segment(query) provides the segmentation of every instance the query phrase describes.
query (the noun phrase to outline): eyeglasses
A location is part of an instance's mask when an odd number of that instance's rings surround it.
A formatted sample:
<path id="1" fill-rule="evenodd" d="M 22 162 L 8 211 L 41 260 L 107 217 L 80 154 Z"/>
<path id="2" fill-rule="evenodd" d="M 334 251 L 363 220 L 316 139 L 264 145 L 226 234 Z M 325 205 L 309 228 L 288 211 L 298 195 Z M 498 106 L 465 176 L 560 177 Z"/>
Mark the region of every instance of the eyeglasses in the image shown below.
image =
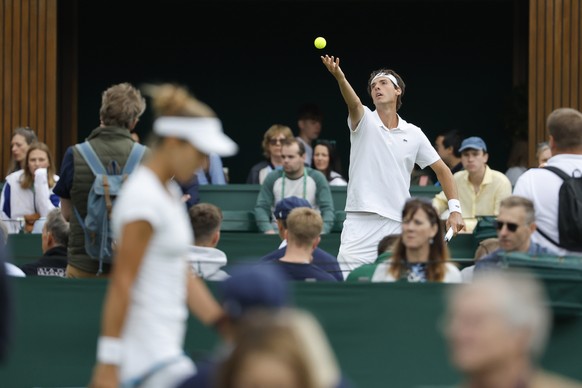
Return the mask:
<path id="1" fill-rule="evenodd" d="M 272 145 L 283 144 L 283 142 L 287 139 L 285 138 L 279 138 L 275 139 L 273 138 L 269 140 L 269 144 Z"/>
<path id="2" fill-rule="evenodd" d="M 519 227 L 520 225 L 514 223 L 497 221 L 495 222 L 496 226 L 496 228 L 499 232 L 503 227 L 505 224 L 510 232 L 515 232 Z"/>

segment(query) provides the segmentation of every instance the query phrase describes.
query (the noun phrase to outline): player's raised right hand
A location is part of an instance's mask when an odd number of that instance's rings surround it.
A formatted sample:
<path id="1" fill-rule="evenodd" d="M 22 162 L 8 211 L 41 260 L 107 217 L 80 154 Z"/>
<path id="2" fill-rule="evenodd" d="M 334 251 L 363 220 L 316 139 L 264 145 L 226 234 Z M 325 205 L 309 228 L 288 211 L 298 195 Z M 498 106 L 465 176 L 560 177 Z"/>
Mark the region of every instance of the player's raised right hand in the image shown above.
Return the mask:
<path id="1" fill-rule="evenodd" d="M 333 56 L 330 56 L 326 55 L 321 57 L 323 63 L 331 74 L 338 80 L 345 78 L 345 76 L 341 69 L 339 65 L 340 63 L 340 59 Z"/>

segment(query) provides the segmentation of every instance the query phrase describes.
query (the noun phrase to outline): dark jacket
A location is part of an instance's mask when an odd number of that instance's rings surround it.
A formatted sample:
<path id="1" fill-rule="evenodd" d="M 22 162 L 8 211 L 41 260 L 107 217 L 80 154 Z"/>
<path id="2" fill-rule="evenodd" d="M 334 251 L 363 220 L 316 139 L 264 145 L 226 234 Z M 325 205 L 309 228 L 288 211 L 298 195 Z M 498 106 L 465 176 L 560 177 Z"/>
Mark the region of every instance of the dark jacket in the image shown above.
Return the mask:
<path id="1" fill-rule="evenodd" d="M 22 265 L 19 266 L 27 276 L 48 276 L 65 277 L 65 272 L 67 264 L 67 248 L 63 246 L 56 246 L 46 251 L 42 257 L 35 262 Z"/>

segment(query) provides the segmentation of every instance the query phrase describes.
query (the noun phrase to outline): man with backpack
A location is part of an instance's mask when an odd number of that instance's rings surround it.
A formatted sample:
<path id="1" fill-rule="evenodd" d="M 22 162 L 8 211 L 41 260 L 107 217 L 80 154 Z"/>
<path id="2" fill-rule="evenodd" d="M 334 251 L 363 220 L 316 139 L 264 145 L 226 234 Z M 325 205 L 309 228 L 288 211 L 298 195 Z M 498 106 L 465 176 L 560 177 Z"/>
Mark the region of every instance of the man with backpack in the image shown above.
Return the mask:
<path id="1" fill-rule="evenodd" d="M 544 168 L 533 168 L 527 171 L 519 177 L 514 188 L 513 194 L 530 199 L 534 204 L 536 211 L 536 220 L 537 230 L 532 236 L 532 241 L 557 252 L 561 255 L 582 255 L 582 112 L 569 108 L 558 108 L 548 116 L 547 125 L 549 132 L 549 142 L 552 156 Z"/>
<path id="2" fill-rule="evenodd" d="M 87 278 L 99 276 L 107 276 L 110 271 L 113 244 L 109 234 L 109 216 L 116 193 L 126 177 L 141 160 L 146 147 L 134 142 L 130 133 L 135 127 L 146 106 L 145 100 L 138 89 L 127 82 L 111 86 L 103 92 L 100 110 L 100 126 L 93 130 L 85 142 L 69 147 L 66 152 L 61 165 L 60 178 L 53 192 L 61 198 L 62 215 L 70 222 L 70 230 L 66 276 L 70 278 Z"/>

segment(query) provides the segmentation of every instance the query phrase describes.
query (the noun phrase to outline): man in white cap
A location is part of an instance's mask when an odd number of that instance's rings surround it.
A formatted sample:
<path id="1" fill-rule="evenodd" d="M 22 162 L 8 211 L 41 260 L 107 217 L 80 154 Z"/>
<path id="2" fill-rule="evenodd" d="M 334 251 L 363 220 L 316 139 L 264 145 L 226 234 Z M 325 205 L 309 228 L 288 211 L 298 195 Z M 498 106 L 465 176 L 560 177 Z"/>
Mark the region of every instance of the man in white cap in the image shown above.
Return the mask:
<path id="1" fill-rule="evenodd" d="M 336 80 L 348 109 L 348 124 L 351 142 L 349 176 L 346 203 L 346 219 L 343 226 L 338 261 L 346 278 L 350 271 L 363 264 L 373 263 L 377 256 L 377 244 L 384 236 L 401 232 L 401 214 L 405 201 L 410 197 L 409 193 L 411 174 L 416 163 L 421 169 L 429 166 L 433 169 L 449 201 L 450 215 L 446 223 L 455 234 L 463 229 L 464 225 L 461 215 L 461 209 L 453 176 L 449 168 L 441 159 L 429 140 L 419 127 L 407 122 L 396 113 L 401 106 L 405 85 L 401 77 L 391 69 L 382 69 L 372 72 L 368 84 L 368 91 L 376 108 L 374 112 L 364 105 L 347 80 L 339 65 L 339 58 L 325 56 L 321 58 L 323 63 Z"/>

